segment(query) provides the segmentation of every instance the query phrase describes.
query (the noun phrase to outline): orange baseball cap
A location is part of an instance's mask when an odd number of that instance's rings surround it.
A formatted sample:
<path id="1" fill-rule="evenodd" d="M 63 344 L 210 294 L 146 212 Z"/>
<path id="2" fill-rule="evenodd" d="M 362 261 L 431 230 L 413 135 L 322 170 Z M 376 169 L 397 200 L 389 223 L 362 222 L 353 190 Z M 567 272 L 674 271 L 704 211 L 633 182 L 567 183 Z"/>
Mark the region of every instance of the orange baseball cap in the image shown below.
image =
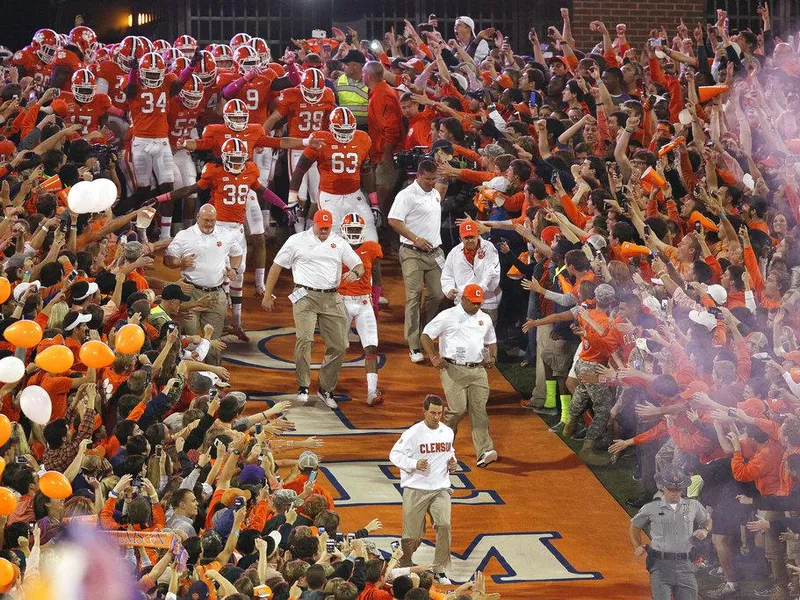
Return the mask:
<path id="1" fill-rule="evenodd" d="M 480 285 L 474 284 L 468 284 L 465 288 L 463 293 L 463 297 L 476 304 L 482 304 L 484 297 L 484 292 Z"/>
<path id="2" fill-rule="evenodd" d="M 561 232 L 560 228 L 556 226 L 548 226 L 543 229 L 540 235 L 541 239 L 550 246 L 552 244 L 556 236 L 560 234 Z"/>
<path id="3" fill-rule="evenodd" d="M 313 219 L 315 224 L 325 227 L 332 227 L 333 221 L 333 216 L 331 212 L 323 209 L 316 212 Z"/>
<path id="4" fill-rule="evenodd" d="M 0 141 L 0 156 L 5 157 L 9 157 L 13 154 L 16 149 L 16 147 L 13 142 L 7 139 L 2 140 L 4 141 Z"/>
<path id="5" fill-rule="evenodd" d="M 470 237 L 478 237 L 478 230 L 477 223 L 469 220 L 465 220 L 460 224 L 459 229 L 459 234 L 461 238 Z"/>

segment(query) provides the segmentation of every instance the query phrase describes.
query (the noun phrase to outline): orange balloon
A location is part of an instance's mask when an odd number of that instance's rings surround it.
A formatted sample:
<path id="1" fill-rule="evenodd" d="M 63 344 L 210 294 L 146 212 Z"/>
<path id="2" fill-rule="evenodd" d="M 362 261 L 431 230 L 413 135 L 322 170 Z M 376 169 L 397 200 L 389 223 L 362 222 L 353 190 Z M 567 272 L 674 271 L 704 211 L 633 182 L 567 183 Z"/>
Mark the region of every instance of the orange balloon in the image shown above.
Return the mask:
<path id="1" fill-rule="evenodd" d="M 0 587 L 5 587 L 10 585 L 14 581 L 16 574 L 13 564 L 4 558 L 0 558 Z"/>
<path id="2" fill-rule="evenodd" d="M 8 279 L 4 277 L 0 277 L 0 303 L 4 303 L 11 295 L 11 287 Z"/>
<path id="3" fill-rule="evenodd" d="M 6 415 L 0 414 L 0 446 L 5 444 L 11 436 L 12 430 L 12 426 L 10 421 Z"/>
<path id="4" fill-rule="evenodd" d="M 26 349 L 35 347 L 42 340 L 42 330 L 37 322 L 30 320 L 22 320 L 14 323 L 4 330 L 4 336 L 6 340 L 15 346 Z"/>
<path id="5" fill-rule="evenodd" d="M 38 353 L 34 362 L 42 369 L 50 373 L 63 373 L 69 370 L 72 366 L 74 362 L 74 355 L 70 349 L 64 345 L 53 345 Z"/>
<path id="6" fill-rule="evenodd" d="M 41 492 L 46 496 L 53 499 L 67 499 L 72 493 L 72 488 L 70 483 L 62 473 L 55 471 L 48 471 L 39 478 L 39 487 Z"/>
<path id="7" fill-rule="evenodd" d="M 0 458 L 0 478 L 2 478 L 2 475 L 4 471 L 6 465 L 6 461 L 1 457 Z"/>
<path id="8" fill-rule="evenodd" d="M 144 343 L 145 339 L 145 335 L 143 330 L 140 326 L 132 324 L 127 324 L 118 331 L 115 340 L 115 346 L 117 351 L 124 354 L 135 354 L 140 350 Z"/>
<path id="9" fill-rule="evenodd" d="M 114 352 L 103 342 L 93 340 L 84 343 L 80 348 L 79 355 L 80 361 L 89 368 L 94 368 L 98 369 L 110 366 L 114 363 L 115 357 Z"/>
<path id="10" fill-rule="evenodd" d="M 0 516 L 6 516 L 11 515 L 17 507 L 18 501 L 12 490 L 5 487 L 0 487 Z"/>

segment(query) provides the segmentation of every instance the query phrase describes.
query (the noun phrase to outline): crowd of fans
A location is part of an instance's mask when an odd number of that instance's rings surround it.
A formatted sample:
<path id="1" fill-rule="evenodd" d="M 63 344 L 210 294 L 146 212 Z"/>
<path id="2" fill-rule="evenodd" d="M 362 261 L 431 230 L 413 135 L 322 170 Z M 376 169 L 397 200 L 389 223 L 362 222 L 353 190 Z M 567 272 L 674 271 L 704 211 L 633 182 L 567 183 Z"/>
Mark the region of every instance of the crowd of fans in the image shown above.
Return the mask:
<path id="1" fill-rule="evenodd" d="M 799 48 L 776 37 L 767 7 L 761 7 L 762 31 L 730 31 L 723 11 L 717 22 L 652 31 L 646 43 L 633 48 L 622 25 L 590 24 L 598 45 L 577 49 L 566 9 L 562 26 L 530 31 L 530 47 L 513 49 L 495 28 L 477 31 L 470 17 L 458 18 L 452 40 L 434 18 L 366 43 L 353 31 L 299 41 L 275 64 L 285 69 L 282 86 L 296 85 L 301 69 L 319 68 L 332 90 L 338 81 L 359 81 L 364 61 L 382 63 L 402 109 L 401 130 L 374 157 L 384 212 L 424 158 L 435 162 L 442 201 L 441 229 L 444 252 L 464 252 L 470 264 L 494 245 L 501 277 L 483 281 L 506 355 L 517 356 L 535 377 L 534 391 L 522 406 L 552 419 L 554 434 L 584 440 L 580 455 L 589 465 L 613 465 L 632 453 L 643 492 L 628 502 L 637 507 L 653 499 L 663 469 L 677 466 L 693 478 L 688 493 L 712 510 L 711 541 L 698 545 L 698 563 L 721 582 L 709 597 L 735 596 L 750 579 L 761 597 L 788 598 L 800 567 L 800 459 L 800 319 L 800 163 Z M 174 231 L 191 225 L 204 196 L 182 199 L 183 219 L 168 198 L 148 235 L 149 197 L 168 191 L 154 158 L 151 188 L 133 179 L 127 103 L 148 106 L 125 76 L 107 85 L 91 118 L 74 108 L 95 78 L 106 79 L 104 63 L 137 65 L 132 42 L 104 46 L 80 22 L 70 35 L 38 34 L 29 48 L 2 53 L 4 82 L 0 92 L 2 303 L 0 462 L 0 592 L 16 597 L 39 580 L 62 586 L 54 555 L 95 547 L 78 525 L 99 527 L 119 545 L 130 593 L 150 598 L 490 598 L 482 574 L 455 591 L 438 590 L 424 567 L 397 568 L 401 550 L 385 558 L 368 537 L 381 523 L 342 536 L 332 496 L 314 480 L 321 440 L 280 437 L 293 429 L 287 402 L 245 417 L 246 398 L 219 363 L 223 332 L 210 327 L 191 334 L 183 324 L 208 307 L 188 297 L 186 283 L 160 280 L 151 270 Z M 222 121 L 221 107 L 202 91 L 211 63 L 188 35 L 174 43 L 144 40 L 176 75 L 171 95 L 199 109 L 192 126 L 177 135 L 172 152 L 186 151 L 185 139 L 199 139 L 203 125 Z M 107 212 L 78 214 L 68 204 L 69 189 L 82 180 L 113 180 L 120 200 Z M 91 556 L 86 590 L 117 571 L 101 551 Z M 211 44 L 214 71 L 228 68 L 229 46 Z M 197 151 L 180 167 L 194 172 L 213 157 Z M 270 114 L 275 96 L 259 100 L 260 122 Z M 230 45 L 269 51 L 241 34 Z M 286 191 L 280 168 L 268 184 L 280 195 Z M 383 227 L 388 253 L 398 241 Z M 474 226 L 482 237 L 460 246 Z M 278 200 L 272 219 L 285 225 Z M 360 128 L 371 127 L 356 108 Z"/>

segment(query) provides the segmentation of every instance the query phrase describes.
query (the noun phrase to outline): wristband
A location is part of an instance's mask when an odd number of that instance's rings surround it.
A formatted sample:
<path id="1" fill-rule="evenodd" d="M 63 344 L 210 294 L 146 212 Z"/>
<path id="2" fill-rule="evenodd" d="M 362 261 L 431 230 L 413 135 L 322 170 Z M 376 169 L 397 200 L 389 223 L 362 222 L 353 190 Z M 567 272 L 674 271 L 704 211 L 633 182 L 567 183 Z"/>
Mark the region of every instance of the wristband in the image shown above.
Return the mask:
<path id="1" fill-rule="evenodd" d="M 162 194 L 155 197 L 154 200 L 158 203 L 160 203 L 170 201 L 171 197 L 171 192 L 167 192 L 167 193 Z"/>
<path id="2" fill-rule="evenodd" d="M 290 190 L 288 196 L 288 200 L 287 202 L 289 206 L 296 205 L 299 201 L 299 199 L 298 192 L 294 190 Z"/>
<path id="3" fill-rule="evenodd" d="M 305 147 L 309 146 L 311 140 L 310 136 L 309 138 L 304 138 L 302 141 L 303 146 Z"/>
<path id="4" fill-rule="evenodd" d="M 41 226 L 41 229 L 46 233 L 50 232 L 49 231 L 49 227 L 48 229 L 46 226 Z"/>
<path id="5" fill-rule="evenodd" d="M 117 499 L 118 497 L 118 493 L 114 490 L 112 489 L 109 493 L 109 498 Z"/>

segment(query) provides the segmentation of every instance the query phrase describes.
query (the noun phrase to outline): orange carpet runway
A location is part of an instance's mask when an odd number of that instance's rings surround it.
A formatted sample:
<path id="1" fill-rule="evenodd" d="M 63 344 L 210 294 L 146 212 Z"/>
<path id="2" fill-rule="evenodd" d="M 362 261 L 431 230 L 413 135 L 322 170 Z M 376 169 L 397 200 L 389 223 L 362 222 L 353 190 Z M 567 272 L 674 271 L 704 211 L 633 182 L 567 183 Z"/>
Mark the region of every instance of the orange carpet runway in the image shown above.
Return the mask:
<path id="1" fill-rule="evenodd" d="M 501 593 L 503 598 L 575 599 L 580 598 L 649 598 L 649 587 L 643 559 L 635 559 L 627 538 L 628 516 L 572 451 L 538 417 L 519 407 L 519 396 L 496 369 L 490 373 L 491 396 L 489 404 L 491 431 L 500 460 L 486 469 L 477 469 L 467 417 L 462 423 L 456 439 L 456 454 L 464 471 L 453 477 L 452 545 L 453 567 L 448 574 L 454 581 L 465 582 L 477 568 L 491 575 L 490 591 Z M 401 431 L 422 418 L 421 400 L 426 393 L 443 393 L 437 371 L 433 367 L 412 364 L 403 339 L 403 287 L 397 260 L 385 260 L 383 270 L 389 307 L 382 309 L 379 322 L 381 363 L 379 384 L 387 401 L 379 408 L 365 406 L 366 385 L 360 344 L 352 342 L 336 393 L 343 397 L 336 412 L 314 399 L 316 381 L 312 380 L 312 403 L 291 408 L 287 414 L 297 425 L 297 436 L 322 435 L 326 444 L 321 448 L 323 481 L 336 499 L 344 533 L 362 527 L 375 517 L 384 525 L 375 541 L 385 550 L 401 531 L 401 500 L 398 471 L 389 463 L 388 453 Z M 293 359 L 294 336 L 290 302 L 291 276 L 284 270 L 279 286 L 275 313 L 266 313 L 252 296 L 252 282 L 245 284 L 244 326 L 254 343 L 230 342 L 224 355 L 234 388 L 249 391 L 254 411 L 263 410 L 266 401 L 293 399 L 296 392 Z M 418 565 L 431 564 L 433 532 L 429 527 L 428 540 L 413 557 Z M 319 337 L 313 360 L 318 363 L 323 355 Z"/>

